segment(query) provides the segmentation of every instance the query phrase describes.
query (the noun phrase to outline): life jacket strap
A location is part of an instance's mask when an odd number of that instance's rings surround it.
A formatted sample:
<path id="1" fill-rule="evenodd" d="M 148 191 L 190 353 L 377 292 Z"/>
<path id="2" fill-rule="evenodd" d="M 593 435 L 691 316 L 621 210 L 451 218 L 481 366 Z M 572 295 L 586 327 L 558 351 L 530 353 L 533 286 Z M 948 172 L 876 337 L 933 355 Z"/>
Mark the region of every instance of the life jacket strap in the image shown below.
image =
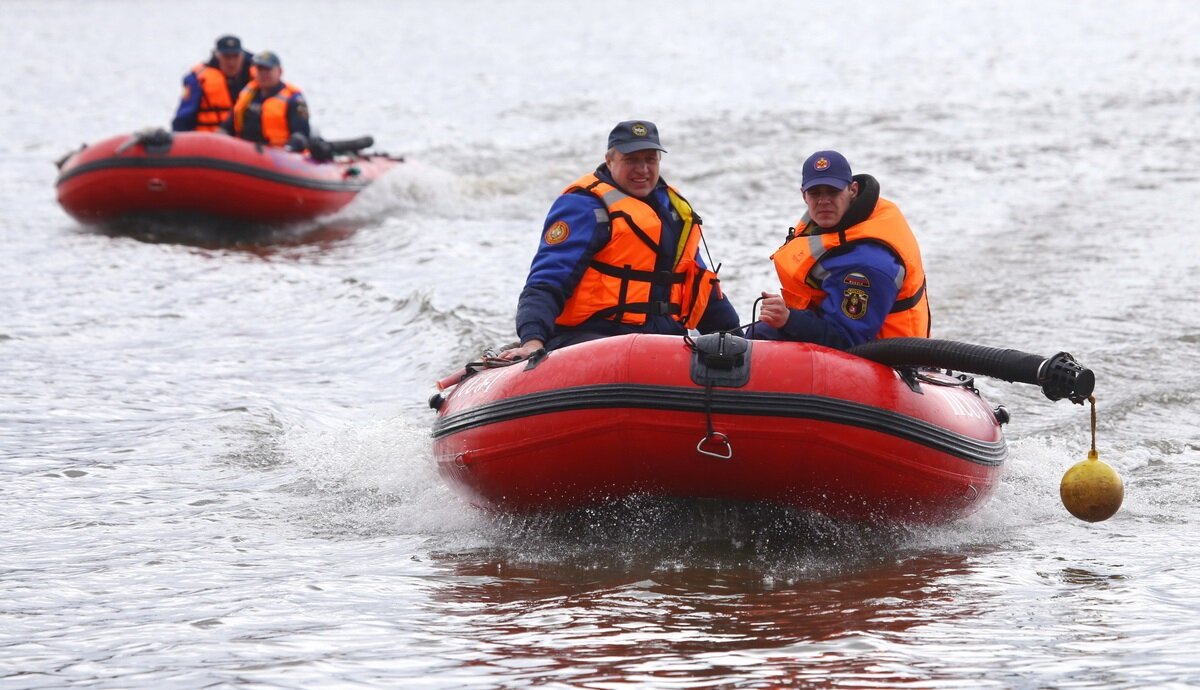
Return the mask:
<path id="1" fill-rule="evenodd" d="M 687 276 L 684 272 L 662 271 L 647 271 L 637 270 L 627 267 L 619 267 L 593 260 L 588 265 L 602 274 L 628 281 L 637 281 L 650 283 L 656 285 L 670 286 L 684 283 Z"/>
<path id="2" fill-rule="evenodd" d="M 926 289 L 926 282 L 923 282 L 915 294 L 910 297 L 903 300 L 897 300 L 889 313 L 896 313 L 906 311 L 915 307 L 919 304 L 925 293 Z"/>

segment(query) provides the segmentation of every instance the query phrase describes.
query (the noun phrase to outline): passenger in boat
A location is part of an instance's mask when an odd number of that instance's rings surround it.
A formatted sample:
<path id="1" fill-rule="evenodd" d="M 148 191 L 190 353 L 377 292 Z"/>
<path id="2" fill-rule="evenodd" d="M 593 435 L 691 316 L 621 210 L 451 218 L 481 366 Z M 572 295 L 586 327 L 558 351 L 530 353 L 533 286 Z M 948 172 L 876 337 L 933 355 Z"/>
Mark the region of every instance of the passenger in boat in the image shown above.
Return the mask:
<path id="1" fill-rule="evenodd" d="M 781 284 L 781 294 L 764 293 L 759 319 L 748 330 L 748 338 L 811 342 L 842 350 L 876 339 L 895 337 L 929 337 L 930 315 L 924 271 L 918 244 L 898 206 L 881 196 L 878 182 L 871 175 L 854 175 L 844 155 L 826 149 L 813 154 L 803 163 L 802 190 L 808 211 L 788 234 L 785 244 L 771 255 Z"/>
<path id="2" fill-rule="evenodd" d="M 721 291 L 715 271 L 708 269 L 699 252 L 702 241 L 701 220 L 688 202 L 659 176 L 662 147 L 656 125 L 643 119 L 619 122 L 609 135 L 604 164 L 568 186 L 553 204 L 544 223 L 541 239 L 517 306 L 516 327 L 521 344 L 500 353 L 504 359 L 524 359 L 542 348 L 551 350 L 597 338 L 632 333 L 683 334 L 693 328 L 705 333 L 726 330 L 740 332 L 737 312 Z"/>
<path id="3" fill-rule="evenodd" d="M 251 65 L 253 54 L 243 49 L 239 37 L 226 35 L 217 39 L 210 59 L 195 66 L 183 79 L 183 93 L 172 124 L 172 131 L 216 131 L 229 114 L 238 95 L 251 79 Z"/>
<path id="4" fill-rule="evenodd" d="M 310 131 L 308 107 L 302 93 L 297 87 L 282 81 L 282 68 L 280 59 L 273 51 L 262 51 L 254 56 L 252 63 L 257 74 L 240 93 L 229 118 L 222 123 L 222 130 L 246 140 L 282 147 L 291 140 L 307 141 Z"/>

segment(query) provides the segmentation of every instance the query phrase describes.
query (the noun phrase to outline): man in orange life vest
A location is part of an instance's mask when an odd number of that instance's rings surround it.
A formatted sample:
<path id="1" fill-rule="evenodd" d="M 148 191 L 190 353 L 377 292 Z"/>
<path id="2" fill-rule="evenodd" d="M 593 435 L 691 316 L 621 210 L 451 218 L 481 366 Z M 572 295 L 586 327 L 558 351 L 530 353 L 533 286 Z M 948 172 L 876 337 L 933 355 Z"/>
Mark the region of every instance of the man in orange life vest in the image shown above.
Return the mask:
<path id="1" fill-rule="evenodd" d="M 306 101 L 298 88 L 282 81 L 282 67 L 278 56 L 270 51 L 262 51 L 254 56 L 253 60 L 256 76 L 240 93 L 230 116 L 220 127 L 225 131 L 246 140 L 283 147 L 293 135 L 303 135 L 305 142 L 310 134 L 309 117 Z"/>
<path id="2" fill-rule="evenodd" d="M 253 54 L 243 50 L 239 37 L 227 35 L 217 39 L 211 58 L 207 62 L 196 65 L 183 79 L 183 94 L 172 123 L 172 131 L 215 131 L 228 116 L 239 93 L 250 80 Z"/>
<path id="3" fill-rule="evenodd" d="M 685 334 L 689 328 L 707 332 L 739 329 L 738 313 L 722 293 L 715 272 L 708 269 L 699 252 L 702 241 L 701 219 L 686 200 L 658 174 L 663 151 L 655 124 L 642 119 L 621 122 L 610 132 L 604 164 L 567 187 L 552 206 L 544 224 L 542 236 L 517 307 L 516 326 L 521 345 L 500 353 L 504 359 L 523 359 L 543 348 L 550 350 L 593 339 L 629 333 Z"/>
<path id="4" fill-rule="evenodd" d="M 781 294 L 764 293 L 759 321 L 748 329 L 750 338 L 812 342 L 843 350 L 880 337 L 929 337 L 930 315 L 924 271 L 917 241 L 896 204 L 880 196 L 879 184 L 871 175 L 853 175 L 848 161 L 839 152 L 826 150 L 814 153 L 803 163 L 802 190 L 808 211 L 789 233 L 786 243 L 771 256 L 781 283 Z"/>

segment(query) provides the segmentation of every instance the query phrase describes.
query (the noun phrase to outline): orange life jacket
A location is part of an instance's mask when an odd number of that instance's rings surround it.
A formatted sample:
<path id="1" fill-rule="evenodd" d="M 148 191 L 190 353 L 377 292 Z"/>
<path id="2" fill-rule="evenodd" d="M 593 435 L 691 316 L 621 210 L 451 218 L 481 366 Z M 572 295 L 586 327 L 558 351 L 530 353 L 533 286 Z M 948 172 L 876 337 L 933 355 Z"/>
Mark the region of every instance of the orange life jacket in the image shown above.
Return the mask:
<path id="1" fill-rule="evenodd" d="M 905 219 L 895 204 L 883 198 L 879 198 L 870 216 L 864 221 L 839 232 L 821 232 L 816 226 L 806 227 L 807 217 L 801 220 L 795 227 L 805 227 L 804 232 L 788 241 L 771 256 L 781 283 L 781 293 L 789 308 L 815 310 L 827 295 L 820 285 L 819 261 L 830 252 L 855 242 L 872 241 L 886 245 L 903 263 L 903 273 L 898 278 L 901 282 L 895 304 L 882 325 L 878 338 L 905 337 L 928 337 L 930 333 L 930 313 L 926 289 L 926 280 L 918 244 Z M 815 228 L 819 234 L 809 234 Z"/>
<path id="2" fill-rule="evenodd" d="M 221 70 L 205 63 L 201 63 L 195 66 L 192 71 L 201 86 L 201 98 L 196 123 L 195 131 L 214 131 L 218 129 L 222 121 L 227 117 L 233 106 L 226 77 Z"/>
<path id="3" fill-rule="evenodd" d="M 695 328 L 707 307 L 712 288 L 720 282 L 715 273 L 703 268 L 695 259 L 702 233 L 701 221 L 684 198 L 668 185 L 668 195 L 672 205 L 683 221 L 681 236 L 674 250 L 673 270 L 655 271 L 662 234 L 662 221 L 651 206 L 602 181 L 594 174 L 589 174 L 567 187 L 563 193 L 586 191 L 598 197 L 605 205 L 605 210 L 597 212 L 597 227 L 607 224 L 611 231 L 611 240 L 594 255 L 556 321 L 559 326 L 575 326 L 590 318 L 599 317 L 634 325 L 644 325 L 647 314 L 666 314 L 687 328 Z M 652 284 L 670 285 L 668 302 L 650 302 Z"/>
<path id="4" fill-rule="evenodd" d="M 268 144 L 274 146 L 282 146 L 287 143 L 290 133 L 287 118 L 288 103 L 291 97 L 301 92 L 293 86 L 284 82 L 282 90 L 264 99 L 261 104 L 261 131 Z M 237 102 L 233 107 L 234 135 L 241 136 L 244 130 L 247 110 L 258 93 L 260 88 L 256 80 L 251 80 L 239 95 Z"/>

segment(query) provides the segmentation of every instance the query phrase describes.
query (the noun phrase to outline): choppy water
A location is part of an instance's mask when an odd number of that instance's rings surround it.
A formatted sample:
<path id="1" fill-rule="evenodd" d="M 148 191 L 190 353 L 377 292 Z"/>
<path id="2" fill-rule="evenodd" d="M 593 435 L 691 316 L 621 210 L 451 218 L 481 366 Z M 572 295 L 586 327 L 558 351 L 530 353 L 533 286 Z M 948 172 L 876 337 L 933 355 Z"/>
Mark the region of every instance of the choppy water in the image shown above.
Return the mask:
<path id="1" fill-rule="evenodd" d="M 14 1 L 4 3 L 0 119 L 0 262 L 0 687 L 439 687 L 786 687 L 1179 688 L 1200 685 L 1200 543 L 1191 515 L 1200 481 L 1200 259 L 1193 228 L 1199 209 L 1200 15 L 1186 2 L 659 3 L 586 6 L 532 2 L 207 3 L 205 10 L 153 2 Z M 728 291 L 743 312 L 773 281 L 767 256 L 800 212 L 797 164 L 815 148 L 838 147 L 903 208 L 922 241 L 939 337 L 1049 354 L 1066 349 L 1098 373 L 1099 451 L 1126 479 L 1126 504 L 1112 521 L 1090 525 L 1070 518 L 1057 500 L 1058 478 L 1088 450 L 1088 412 L 1025 387 L 981 380 L 983 393 L 1012 410 L 1010 465 L 996 498 L 979 514 L 943 529 L 881 533 L 773 511 L 665 504 L 620 506 L 559 521 L 488 521 L 456 500 L 436 478 L 429 452 L 431 383 L 483 349 L 511 338 L 511 315 L 545 212 L 558 189 L 597 163 L 610 125 L 632 116 L 656 120 L 669 150 L 663 171 L 700 209 Z M 380 147 L 409 159 L 336 217 L 243 244 L 218 241 L 204 228 L 97 230 L 76 225 L 54 203 L 54 160 L 82 143 L 170 119 L 181 73 L 229 30 L 253 49 L 275 49 L 310 100 L 315 124 L 331 139 L 373 133 Z"/>

